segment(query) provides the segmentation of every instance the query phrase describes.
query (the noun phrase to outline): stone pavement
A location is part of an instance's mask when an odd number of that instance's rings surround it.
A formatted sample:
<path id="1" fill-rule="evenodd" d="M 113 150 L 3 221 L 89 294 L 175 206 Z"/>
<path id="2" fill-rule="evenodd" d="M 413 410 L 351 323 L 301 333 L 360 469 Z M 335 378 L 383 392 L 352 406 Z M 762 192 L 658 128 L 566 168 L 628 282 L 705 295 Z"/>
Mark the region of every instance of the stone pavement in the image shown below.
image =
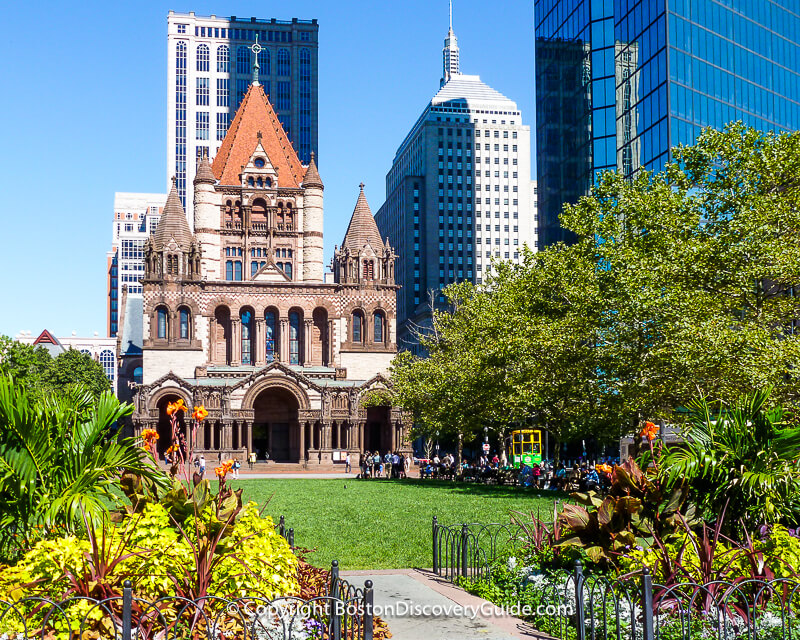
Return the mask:
<path id="1" fill-rule="evenodd" d="M 415 569 L 378 571 L 342 571 L 341 575 L 355 586 L 362 587 L 366 579 L 373 580 L 375 613 L 387 622 L 395 640 L 515 640 L 547 637 L 532 629 L 528 624 L 518 618 L 508 615 L 499 615 L 494 605 L 485 600 L 469 594 L 439 578 L 427 570 Z"/>

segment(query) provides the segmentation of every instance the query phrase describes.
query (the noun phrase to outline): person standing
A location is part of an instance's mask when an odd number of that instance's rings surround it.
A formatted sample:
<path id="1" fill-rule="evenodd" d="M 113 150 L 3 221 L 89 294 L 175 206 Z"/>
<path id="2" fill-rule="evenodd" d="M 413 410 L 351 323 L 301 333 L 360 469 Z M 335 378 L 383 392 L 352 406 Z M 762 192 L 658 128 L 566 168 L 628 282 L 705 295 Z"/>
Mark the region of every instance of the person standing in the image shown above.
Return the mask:
<path id="1" fill-rule="evenodd" d="M 347 452 L 345 458 L 345 473 L 350 473 L 351 471 L 351 457 L 349 452 Z"/>
<path id="2" fill-rule="evenodd" d="M 206 461 L 204 455 L 201 454 L 199 458 L 199 472 L 202 478 L 205 474 L 206 465 Z"/>

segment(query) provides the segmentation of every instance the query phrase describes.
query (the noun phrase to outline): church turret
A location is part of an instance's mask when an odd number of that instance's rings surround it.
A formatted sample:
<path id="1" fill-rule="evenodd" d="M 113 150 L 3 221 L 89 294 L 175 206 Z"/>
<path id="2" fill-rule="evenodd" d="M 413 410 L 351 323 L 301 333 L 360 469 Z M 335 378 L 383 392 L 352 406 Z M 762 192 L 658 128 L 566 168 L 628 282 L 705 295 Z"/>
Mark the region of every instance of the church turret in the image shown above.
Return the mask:
<path id="1" fill-rule="evenodd" d="M 341 247 L 335 250 L 333 262 L 334 279 L 338 284 L 394 284 L 394 261 L 396 257 L 390 246 L 383 241 L 364 194 L 364 184 L 362 183 L 355 208 Z"/>
<path id="2" fill-rule="evenodd" d="M 220 199 L 215 188 L 216 180 L 206 153 L 199 158 L 194 183 L 194 228 L 198 239 L 205 249 L 203 257 L 203 272 L 209 277 L 215 279 L 219 277 L 220 271 Z"/>
<path id="3" fill-rule="evenodd" d="M 314 153 L 312 152 L 302 185 L 304 190 L 304 209 L 303 228 L 304 238 L 303 261 L 303 281 L 322 281 L 324 268 L 323 263 L 323 193 L 324 187 L 316 166 Z"/>
<path id="4" fill-rule="evenodd" d="M 146 268 L 145 279 L 182 280 L 196 280 L 200 278 L 200 246 L 190 230 L 186 216 L 178 195 L 174 176 L 173 183 L 167 199 L 162 216 L 152 238 L 148 239 L 145 248 Z"/>

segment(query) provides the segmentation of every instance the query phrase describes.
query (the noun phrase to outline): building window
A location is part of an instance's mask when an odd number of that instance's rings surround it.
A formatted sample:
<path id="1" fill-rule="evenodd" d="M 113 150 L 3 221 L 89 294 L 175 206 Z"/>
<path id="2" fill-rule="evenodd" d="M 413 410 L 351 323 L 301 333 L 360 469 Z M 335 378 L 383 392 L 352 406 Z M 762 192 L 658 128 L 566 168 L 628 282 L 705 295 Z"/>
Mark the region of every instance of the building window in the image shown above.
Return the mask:
<path id="1" fill-rule="evenodd" d="M 190 337 L 190 311 L 186 307 L 182 307 L 179 311 L 179 332 L 180 330 L 179 338 L 187 341 Z"/>
<path id="2" fill-rule="evenodd" d="M 375 312 L 373 316 L 374 334 L 374 343 L 383 343 L 384 339 L 384 318 L 381 312 Z"/>
<path id="3" fill-rule="evenodd" d="M 277 81 L 277 101 L 276 105 L 278 110 L 289 111 L 291 106 L 291 96 L 290 81 Z"/>
<path id="4" fill-rule="evenodd" d="M 300 355 L 300 314 L 297 312 L 291 312 L 289 315 L 289 336 L 290 364 L 299 364 L 300 358 L 299 353 Z"/>
<path id="5" fill-rule="evenodd" d="M 187 124 L 186 120 L 187 46 L 186 42 L 181 41 L 176 44 L 176 122 L 175 126 L 176 142 L 176 163 L 175 168 L 176 184 L 182 203 L 185 207 L 186 171 L 186 158 Z"/>
<path id="6" fill-rule="evenodd" d="M 209 140 L 209 112 L 196 112 L 196 140 Z"/>
<path id="7" fill-rule="evenodd" d="M 202 43 L 197 50 L 197 61 L 196 70 L 199 72 L 208 72 L 210 68 L 210 51 L 208 46 Z"/>
<path id="8" fill-rule="evenodd" d="M 185 34 L 187 25 L 185 24 L 177 24 L 177 33 L 180 34 Z"/>
<path id="9" fill-rule="evenodd" d="M 205 77 L 198 77 L 196 80 L 196 104 L 199 106 L 209 106 L 209 78 Z"/>
<path id="10" fill-rule="evenodd" d="M 167 339 L 168 331 L 168 314 L 167 309 L 163 307 L 159 307 L 157 310 L 157 339 Z"/>
<path id="11" fill-rule="evenodd" d="M 362 276 L 364 280 L 374 280 L 374 262 L 371 260 L 363 260 Z"/>
<path id="12" fill-rule="evenodd" d="M 240 313 L 241 325 L 241 362 L 244 366 L 253 364 L 252 351 L 253 319 L 253 315 L 249 310 L 245 310 Z"/>
<path id="13" fill-rule="evenodd" d="M 100 353 L 99 360 L 109 381 L 113 384 L 114 382 L 115 359 L 114 354 L 111 350 L 105 349 Z"/>
<path id="14" fill-rule="evenodd" d="M 246 75 L 251 72 L 250 65 L 250 50 L 245 46 L 240 46 L 237 50 L 237 57 L 236 70 L 239 75 Z"/>
<path id="15" fill-rule="evenodd" d="M 278 51 L 277 68 L 277 75 L 285 77 L 290 76 L 290 55 L 288 49 L 281 49 Z"/>
<path id="16" fill-rule="evenodd" d="M 167 255 L 167 274 L 173 276 L 178 276 L 178 255 Z"/>
<path id="17" fill-rule="evenodd" d="M 275 357 L 276 316 L 276 314 L 272 311 L 265 311 L 265 344 L 266 362 L 272 362 Z"/>
<path id="18" fill-rule="evenodd" d="M 258 57 L 259 71 L 261 76 L 262 75 L 266 76 L 270 75 L 270 57 L 269 50 L 263 49 L 259 52 Z"/>
<path id="19" fill-rule="evenodd" d="M 229 113 L 225 112 L 217 113 L 216 134 L 217 141 L 223 141 L 227 133 L 229 125 Z"/>
<path id="20" fill-rule="evenodd" d="M 223 73 L 227 73 L 230 71 L 230 67 L 229 46 L 223 45 L 217 48 L 217 72 Z"/>
<path id="21" fill-rule="evenodd" d="M 363 334 L 363 317 L 360 311 L 355 311 L 353 314 L 353 321 L 352 338 L 354 343 L 361 343 Z"/>
<path id="22" fill-rule="evenodd" d="M 217 98 L 216 102 L 218 107 L 228 107 L 230 102 L 229 98 L 230 94 L 229 89 L 229 82 L 227 78 L 218 78 L 216 82 Z"/>

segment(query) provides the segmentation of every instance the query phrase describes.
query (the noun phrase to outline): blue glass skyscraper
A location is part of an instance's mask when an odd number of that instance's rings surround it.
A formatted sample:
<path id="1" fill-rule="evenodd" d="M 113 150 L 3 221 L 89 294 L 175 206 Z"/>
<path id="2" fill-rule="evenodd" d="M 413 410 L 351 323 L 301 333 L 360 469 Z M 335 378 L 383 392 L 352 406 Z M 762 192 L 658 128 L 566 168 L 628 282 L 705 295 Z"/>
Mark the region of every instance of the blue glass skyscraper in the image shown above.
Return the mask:
<path id="1" fill-rule="evenodd" d="M 800 130 L 800 0 L 546 0 L 535 0 L 537 147 L 540 246 L 570 239 L 557 220 L 563 204 L 586 194 L 598 172 L 609 169 L 631 175 L 640 169 L 659 170 L 670 157 L 670 149 L 678 144 L 693 144 L 702 127 L 722 128 L 726 123 L 738 120 L 762 130 Z"/>

